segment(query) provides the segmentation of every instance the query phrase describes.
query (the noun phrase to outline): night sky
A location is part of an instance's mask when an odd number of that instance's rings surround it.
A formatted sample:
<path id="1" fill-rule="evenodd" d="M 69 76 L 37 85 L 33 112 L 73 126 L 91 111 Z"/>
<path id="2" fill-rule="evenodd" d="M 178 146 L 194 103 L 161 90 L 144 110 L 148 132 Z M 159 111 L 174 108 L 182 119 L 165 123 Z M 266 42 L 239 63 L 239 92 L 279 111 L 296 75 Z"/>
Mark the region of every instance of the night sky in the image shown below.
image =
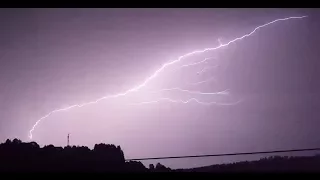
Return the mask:
<path id="1" fill-rule="evenodd" d="M 306 18 L 281 21 L 260 29 L 251 36 L 217 50 L 191 56 L 167 68 L 141 90 L 119 98 L 107 99 L 91 105 L 62 112 L 55 113 L 41 121 L 34 130 L 32 139 L 41 145 L 52 144 L 65 147 L 69 132 L 71 145 L 84 145 L 92 148 L 95 143 L 110 143 L 122 146 L 127 158 L 133 158 L 226 153 L 320 147 L 320 138 L 318 129 L 320 125 L 320 63 L 319 59 L 320 35 L 320 22 L 318 10 L 294 9 L 0 9 L 0 140 L 18 138 L 24 141 L 31 141 L 28 137 L 30 130 L 37 120 L 56 109 L 93 101 L 104 96 L 118 94 L 140 84 L 164 64 L 174 60 L 187 53 L 197 50 L 219 46 L 219 38 L 222 44 L 251 32 L 256 27 L 277 19 L 293 16 L 309 16 Z M 230 161 L 246 160 L 258 157 L 248 156 L 244 157 L 230 157 L 159 161 L 173 168 L 202 166 Z M 202 102 L 237 103 L 233 105 L 202 105 L 194 101 L 186 104 L 165 101 L 141 105 L 130 104 L 153 101 L 162 98 L 167 98 L 184 101 L 194 97 Z M 161 89 L 177 87 L 194 91 L 209 92 L 216 92 L 228 89 L 229 95 L 198 95 L 174 90 L 154 93 L 149 93 Z M 181 68 L 181 66 L 201 61 L 208 57 L 213 58 L 204 64 Z M 203 81 L 214 76 L 214 80 L 196 85 L 189 84 Z M 210 67 L 200 74 L 204 67 Z"/>

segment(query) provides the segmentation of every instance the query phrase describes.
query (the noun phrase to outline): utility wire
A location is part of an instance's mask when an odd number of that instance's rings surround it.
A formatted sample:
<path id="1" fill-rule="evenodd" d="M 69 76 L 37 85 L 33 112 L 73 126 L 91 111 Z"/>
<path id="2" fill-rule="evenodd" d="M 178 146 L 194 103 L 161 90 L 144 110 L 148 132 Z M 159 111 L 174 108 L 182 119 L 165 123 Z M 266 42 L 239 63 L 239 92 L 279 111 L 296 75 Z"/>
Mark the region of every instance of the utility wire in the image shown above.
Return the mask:
<path id="1" fill-rule="evenodd" d="M 191 158 L 208 157 L 226 156 L 249 155 L 256 154 L 267 154 L 276 153 L 293 152 L 310 151 L 320 151 L 320 148 L 312 148 L 310 149 L 299 149 L 283 150 L 269 151 L 251 152 L 237 153 L 219 154 L 215 154 L 199 155 L 181 156 L 162 157 L 158 157 L 142 158 L 126 159 L 126 161 L 139 161 L 146 160 L 163 159 L 170 159 L 187 158 Z"/>

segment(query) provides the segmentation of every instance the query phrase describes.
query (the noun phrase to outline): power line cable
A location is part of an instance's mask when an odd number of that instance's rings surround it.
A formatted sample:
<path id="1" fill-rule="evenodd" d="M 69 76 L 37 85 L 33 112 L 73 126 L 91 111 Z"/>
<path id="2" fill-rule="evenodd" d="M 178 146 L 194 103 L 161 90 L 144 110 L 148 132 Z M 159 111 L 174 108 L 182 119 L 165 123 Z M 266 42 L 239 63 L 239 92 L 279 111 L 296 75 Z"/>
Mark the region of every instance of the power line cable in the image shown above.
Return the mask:
<path id="1" fill-rule="evenodd" d="M 164 159 L 171 159 L 188 158 L 193 158 L 206 157 L 210 157 L 227 156 L 231 156 L 244 155 L 261 154 L 281 153 L 288 152 L 294 152 L 311 151 L 320 151 L 320 148 L 312 148 L 310 149 L 298 149 L 284 150 L 268 151 L 252 152 L 236 153 L 218 154 L 197 155 L 182 156 L 156 157 L 142 158 L 126 159 L 126 161 L 138 161 L 147 160 Z"/>

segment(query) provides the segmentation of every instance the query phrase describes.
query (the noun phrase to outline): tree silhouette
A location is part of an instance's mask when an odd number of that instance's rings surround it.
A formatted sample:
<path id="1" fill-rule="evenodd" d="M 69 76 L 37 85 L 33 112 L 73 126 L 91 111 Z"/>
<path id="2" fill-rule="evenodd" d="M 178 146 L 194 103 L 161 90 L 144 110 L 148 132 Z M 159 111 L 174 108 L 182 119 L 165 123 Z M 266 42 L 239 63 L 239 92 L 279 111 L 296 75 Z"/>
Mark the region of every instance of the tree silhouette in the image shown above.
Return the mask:
<path id="1" fill-rule="evenodd" d="M 117 146 L 109 144 L 96 144 L 92 150 L 84 146 L 78 146 L 56 147 L 52 145 L 47 145 L 42 148 L 35 142 L 25 143 L 18 139 L 11 140 L 7 139 L 4 143 L 0 144 L 0 171 L 3 172 L 64 172 L 191 172 L 264 172 L 268 171 L 277 172 L 298 171 L 311 172 L 320 172 L 320 155 L 305 157 L 286 157 L 274 156 L 261 159 L 257 161 L 248 161 L 226 164 L 215 165 L 204 167 L 188 169 L 183 169 L 173 170 L 159 163 L 155 166 L 151 163 L 148 170 L 141 162 L 133 161 L 125 162 L 124 154 L 120 146 Z"/>
<path id="2" fill-rule="evenodd" d="M 134 171 L 143 172 L 149 170 L 140 162 L 125 162 L 124 154 L 120 146 L 117 146 L 109 144 L 96 144 L 93 150 L 91 150 L 87 147 L 79 146 L 56 147 L 52 145 L 48 145 L 41 148 L 36 142 L 25 143 L 15 138 L 13 141 L 9 140 L 2 144 L 0 144 L 0 171 L 49 171 L 53 172 L 68 171 L 75 171 L 103 172 Z"/>

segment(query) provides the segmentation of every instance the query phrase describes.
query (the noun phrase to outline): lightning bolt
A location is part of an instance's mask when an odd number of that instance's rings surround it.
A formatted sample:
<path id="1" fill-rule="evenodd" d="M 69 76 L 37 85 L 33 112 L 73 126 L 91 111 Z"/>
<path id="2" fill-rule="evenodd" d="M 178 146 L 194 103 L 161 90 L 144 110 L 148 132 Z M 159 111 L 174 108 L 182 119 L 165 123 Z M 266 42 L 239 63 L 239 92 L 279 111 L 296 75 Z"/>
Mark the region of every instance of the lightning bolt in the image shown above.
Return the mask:
<path id="1" fill-rule="evenodd" d="M 204 105 L 210 106 L 211 105 L 223 105 L 227 106 L 231 105 L 235 105 L 241 102 L 241 100 L 235 101 L 237 102 L 230 103 L 226 103 L 210 102 L 204 102 L 197 100 L 199 99 L 193 98 L 189 99 L 185 101 L 181 100 L 175 100 L 168 98 L 161 98 L 161 99 L 153 101 L 150 101 L 138 103 L 132 103 L 127 105 L 142 105 L 147 104 L 158 103 L 162 101 L 165 101 L 175 103 L 181 103 L 185 104 L 189 103 L 193 101 L 199 104 Z"/>
<path id="2" fill-rule="evenodd" d="M 164 64 L 150 76 L 147 78 L 140 84 L 124 92 L 117 94 L 113 95 L 105 96 L 94 101 L 89 102 L 81 104 L 73 105 L 65 108 L 59 109 L 54 110 L 37 120 L 35 124 L 34 124 L 29 132 L 29 138 L 32 139 L 32 133 L 35 129 L 38 124 L 43 120 L 47 118 L 51 115 L 58 112 L 67 111 L 74 108 L 78 107 L 78 108 L 97 103 L 103 100 L 125 96 L 130 93 L 138 91 L 142 88 L 144 87 L 151 81 L 155 78 L 166 68 L 181 61 L 186 58 L 191 56 L 209 51 L 213 51 L 219 49 L 223 47 L 226 47 L 233 43 L 241 40 L 245 38 L 250 36 L 258 30 L 271 24 L 275 23 L 279 21 L 284 21 L 292 19 L 300 19 L 308 17 L 306 16 L 301 16 L 299 17 L 289 17 L 275 20 L 265 24 L 259 26 L 249 33 L 242 36 L 234 39 L 224 44 L 223 45 L 220 41 L 220 45 L 216 47 L 210 48 L 206 48 L 202 50 L 197 50 L 193 51 L 181 56 L 177 59 L 170 62 Z M 186 101 L 179 101 L 178 102 L 187 103 L 191 101 L 195 101 L 199 103 L 203 103 L 193 98 L 185 102 Z M 170 101 L 173 102 L 177 102 L 177 101 Z M 169 101 L 169 99 L 166 100 Z"/>
<path id="3" fill-rule="evenodd" d="M 210 59 L 216 59 L 214 58 L 206 58 L 203 60 L 195 63 L 183 65 L 182 64 L 181 68 L 188 67 L 200 64 L 205 62 Z"/>
<path id="4" fill-rule="evenodd" d="M 221 39 L 219 37 L 218 39 L 219 45 L 222 45 Z"/>
<path id="5" fill-rule="evenodd" d="M 193 85 L 197 85 L 201 84 L 212 81 L 216 81 L 217 80 L 213 77 L 209 78 L 209 79 L 198 82 L 193 83 L 189 83 L 187 84 Z"/>
<path id="6" fill-rule="evenodd" d="M 218 65 L 215 66 L 207 67 L 206 67 L 201 70 L 202 71 L 197 72 L 197 74 L 201 74 L 205 72 L 209 69 L 218 67 Z"/>
<path id="7" fill-rule="evenodd" d="M 206 95 L 227 95 L 229 94 L 228 90 L 229 92 L 229 89 L 223 90 L 225 91 L 215 92 L 206 92 L 194 91 L 178 88 L 170 88 L 166 89 L 162 89 L 157 91 L 153 91 L 149 93 L 157 93 L 165 91 L 173 91 L 178 90 L 176 91 L 186 92 L 191 94 Z"/>

